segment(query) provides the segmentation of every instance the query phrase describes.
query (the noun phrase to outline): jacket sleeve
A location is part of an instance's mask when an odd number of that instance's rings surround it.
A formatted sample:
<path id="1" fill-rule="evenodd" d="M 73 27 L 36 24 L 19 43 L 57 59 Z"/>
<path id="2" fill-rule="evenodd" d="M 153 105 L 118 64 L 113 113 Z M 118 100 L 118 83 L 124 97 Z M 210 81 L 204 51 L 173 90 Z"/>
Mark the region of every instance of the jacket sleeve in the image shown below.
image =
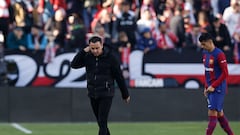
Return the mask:
<path id="1" fill-rule="evenodd" d="M 85 62 L 84 57 L 85 57 L 87 53 L 83 50 L 82 50 L 76 54 L 71 62 L 71 67 L 75 69 L 84 67 L 85 66 Z"/>
<path id="2" fill-rule="evenodd" d="M 125 99 L 129 97 L 129 94 L 127 86 L 125 80 L 123 76 L 122 71 L 120 68 L 120 65 L 116 58 L 113 56 L 112 57 L 112 65 L 111 70 L 113 71 L 111 71 L 113 76 L 117 83 L 122 95 L 122 98 Z"/>
<path id="3" fill-rule="evenodd" d="M 27 34 L 27 48 L 30 49 L 34 49 L 34 44 L 32 40 L 32 38 L 30 34 Z"/>

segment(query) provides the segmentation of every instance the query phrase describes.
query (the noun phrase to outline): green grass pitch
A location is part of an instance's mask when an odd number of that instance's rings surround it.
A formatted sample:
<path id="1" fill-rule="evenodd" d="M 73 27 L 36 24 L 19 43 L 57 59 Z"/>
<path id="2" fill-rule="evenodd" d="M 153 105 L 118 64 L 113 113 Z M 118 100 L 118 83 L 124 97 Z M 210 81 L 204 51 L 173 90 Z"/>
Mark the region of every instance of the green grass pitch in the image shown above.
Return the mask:
<path id="1" fill-rule="evenodd" d="M 204 135 L 207 124 L 207 122 L 110 122 L 109 127 L 112 135 Z M 98 129 L 97 124 L 93 122 L 89 123 L 17 123 L 26 129 L 32 131 L 32 135 L 97 135 Z M 9 123 L 0 123 L 0 135 L 27 135 L 23 132 L 15 128 Z M 240 122 L 229 122 L 235 134 L 236 135 L 240 135 Z M 226 135 L 226 133 L 222 130 L 218 124 L 214 132 L 214 135 Z"/>

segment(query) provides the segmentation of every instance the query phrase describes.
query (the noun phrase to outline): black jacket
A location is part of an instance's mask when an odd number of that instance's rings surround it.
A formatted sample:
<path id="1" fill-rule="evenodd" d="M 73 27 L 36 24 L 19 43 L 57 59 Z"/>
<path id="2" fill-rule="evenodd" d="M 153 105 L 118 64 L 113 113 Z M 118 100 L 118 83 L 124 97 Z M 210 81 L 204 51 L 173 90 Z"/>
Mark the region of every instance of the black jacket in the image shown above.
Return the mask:
<path id="1" fill-rule="evenodd" d="M 104 47 L 103 52 L 104 53 L 97 57 L 93 55 L 93 54 L 89 52 L 87 53 L 83 50 L 80 51 L 73 59 L 71 63 L 71 67 L 75 69 L 83 67 L 86 67 L 87 83 L 88 92 L 88 96 L 95 98 L 102 97 L 114 96 L 114 81 L 115 79 L 120 89 L 122 94 L 122 98 L 125 99 L 129 96 L 128 90 L 120 68 L 120 65 L 117 60 L 112 54 L 110 50 L 106 47 Z"/>

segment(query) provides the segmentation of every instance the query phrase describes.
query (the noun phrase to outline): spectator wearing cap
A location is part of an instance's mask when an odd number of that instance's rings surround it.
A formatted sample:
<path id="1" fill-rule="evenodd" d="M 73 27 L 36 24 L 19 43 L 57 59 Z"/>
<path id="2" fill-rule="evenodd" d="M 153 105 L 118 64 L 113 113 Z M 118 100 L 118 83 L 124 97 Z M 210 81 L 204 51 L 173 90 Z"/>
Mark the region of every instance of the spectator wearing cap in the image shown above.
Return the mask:
<path id="1" fill-rule="evenodd" d="M 41 27 L 37 25 L 33 25 L 31 28 L 31 32 L 27 35 L 27 41 L 28 49 L 37 51 L 38 50 L 45 50 L 46 46 L 47 46 L 48 42 L 47 38 L 43 32 Z"/>
<path id="2" fill-rule="evenodd" d="M 142 50 L 144 53 L 144 54 L 148 53 L 148 52 L 156 49 L 157 45 L 156 41 L 151 34 L 151 33 L 149 28 L 145 28 L 141 33 L 141 36 L 138 41 L 136 45 L 136 47 L 138 50 Z"/>
<path id="3" fill-rule="evenodd" d="M 16 49 L 22 51 L 26 51 L 27 49 L 27 40 L 26 36 L 22 27 L 16 27 L 8 34 L 7 41 L 7 49 L 11 49 L 12 50 Z"/>

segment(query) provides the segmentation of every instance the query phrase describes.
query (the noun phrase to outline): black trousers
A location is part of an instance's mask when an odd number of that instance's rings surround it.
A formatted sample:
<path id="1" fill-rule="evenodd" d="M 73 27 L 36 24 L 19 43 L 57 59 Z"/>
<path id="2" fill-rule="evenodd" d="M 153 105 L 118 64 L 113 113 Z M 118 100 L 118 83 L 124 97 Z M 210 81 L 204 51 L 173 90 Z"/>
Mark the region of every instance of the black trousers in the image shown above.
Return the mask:
<path id="1" fill-rule="evenodd" d="M 109 113 L 112 103 L 112 98 L 114 97 L 102 97 L 98 98 L 90 98 L 91 105 L 95 116 L 96 117 L 99 128 L 99 132 L 98 135 L 110 135 L 110 132 L 108 128 L 108 117 Z"/>

